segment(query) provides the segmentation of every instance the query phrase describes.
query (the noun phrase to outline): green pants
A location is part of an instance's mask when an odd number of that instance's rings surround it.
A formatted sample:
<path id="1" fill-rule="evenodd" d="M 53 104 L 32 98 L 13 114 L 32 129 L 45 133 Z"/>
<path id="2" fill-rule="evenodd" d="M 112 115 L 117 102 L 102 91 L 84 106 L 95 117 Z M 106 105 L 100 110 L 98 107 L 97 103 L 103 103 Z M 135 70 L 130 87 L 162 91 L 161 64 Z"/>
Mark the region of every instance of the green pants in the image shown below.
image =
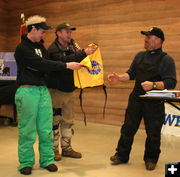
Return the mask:
<path id="1" fill-rule="evenodd" d="M 53 118 L 51 98 L 48 89 L 44 86 L 37 87 L 25 88 L 19 87 L 15 95 L 15 101 L 17 109 L 18 119 L 18 127 L 19 131 L 18 142 L 18 152 L 20 165 L 17 170 L 19 170 L 27 166 L 33 167 L 35 161 L 35 156 L 33 146 L 36 140 L 36 131 L 39 137 L 39 152 L 40 156 L 39 161 L 41 167 L 45 167 L 50 164 L 54 163 L 53 140 L 53 136 L 52 125 Z"/>

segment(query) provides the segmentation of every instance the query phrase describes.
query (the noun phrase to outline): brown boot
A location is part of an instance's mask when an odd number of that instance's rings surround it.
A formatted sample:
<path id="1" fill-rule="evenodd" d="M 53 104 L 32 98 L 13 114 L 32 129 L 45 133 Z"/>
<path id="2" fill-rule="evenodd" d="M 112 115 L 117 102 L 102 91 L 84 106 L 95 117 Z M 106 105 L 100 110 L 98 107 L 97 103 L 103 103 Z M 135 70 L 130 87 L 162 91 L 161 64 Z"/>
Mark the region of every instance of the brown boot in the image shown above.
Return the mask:
<path id="1" fill-rule="evenodd" d="M 61 160 L 61 156 L 58 150 L 54 150 L 55 155 L 54 160 L 56 161 L 60 161 Z"/>
<path id="2" fill-rule="evenodd" d="M 110 159 L 113 163 L 114 165 L 117 164 L 115 165 L 120 164 L 124 164 L 128 162 L 129 161 L 122 161 L 117 152 L 116 151 L 115 155 L 111 156 Z"/>
<path id="3" fill-rule="evenodd" d="M 156 166 L 156 163 L 150 162 L 145 162 L 146 169 L 149 170 L 154 170 Z"/>
<path id="4" fill-rule="evenodd" d="M 82 154 L 78 152 L 77 152 L 72 149 L 67 150 L 63 149 L 62 152 L 62 156 L 66 157 L 77 158 L 82 158 Z"/>

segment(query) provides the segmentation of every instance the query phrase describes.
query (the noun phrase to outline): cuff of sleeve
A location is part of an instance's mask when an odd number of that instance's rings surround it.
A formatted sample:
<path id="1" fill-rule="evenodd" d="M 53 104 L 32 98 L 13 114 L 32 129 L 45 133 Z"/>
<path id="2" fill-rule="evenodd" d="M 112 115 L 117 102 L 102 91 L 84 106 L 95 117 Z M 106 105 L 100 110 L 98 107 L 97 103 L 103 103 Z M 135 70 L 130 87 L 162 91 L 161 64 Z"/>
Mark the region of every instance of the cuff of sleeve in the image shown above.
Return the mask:
<path id="1" fill-rule="evenodd" d="M 127 71 L 126 73 L 129 75 L 130 79 L 130 80 L 134 80 L 134 79 L 131 74 Z"/>

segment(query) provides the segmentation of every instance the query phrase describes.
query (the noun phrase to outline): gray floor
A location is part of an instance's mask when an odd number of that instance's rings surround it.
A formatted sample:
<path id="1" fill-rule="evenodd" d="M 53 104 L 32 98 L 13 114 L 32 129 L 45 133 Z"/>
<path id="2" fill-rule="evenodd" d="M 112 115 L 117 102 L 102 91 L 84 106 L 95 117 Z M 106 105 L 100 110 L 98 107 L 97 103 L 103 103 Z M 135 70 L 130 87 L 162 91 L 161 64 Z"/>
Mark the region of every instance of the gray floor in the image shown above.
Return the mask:
<path id="1" fill-rule="evenodd" d="M 165 162 L 175 162 L 180 161 L 180 137 L 170 136 L 171 135 L 166 136 L 162 135 L 162 145 L 161 147 L 162 151 L 157 167 L 154 171 L 147 171 L 144 166 L 143 157 L 145 137 L 145 131 L 141 129 L 136 134 L 133 146 L 129 163 L 124 165 L 117 165 L 115 166 L 111 165 L 109 158 L 115 153 L 115 148 L 117 144 L 119 137 L 120 127 L 116 126 L 107 125 L 92 123 L 88 123 L 86 128 L 83 122 L 76 120 L 74 130 L 75 128 L 75 134 L 72 140 L 72 144 L 74 149 L 79 151 L 83 153 L 83 158 L 79 159 L 63 158 L 62 161 L 56 163 L 59 169 L 58 172 L 51 173 L 45 170 L 40 168 L 38 162 L 38 140 L 35 144 L 34 147 L 36 155 L 36 163 L 33 168 L 31 177 L 60 177 L 58 176 L 65 177 L 165 177 Z M 18 163 L 17 146 L 17 142 L 18 132 L 17 127 L 15 127 L 0 125 L 0 177 L 16 177 L 23 176 L 17 170 Z"/>

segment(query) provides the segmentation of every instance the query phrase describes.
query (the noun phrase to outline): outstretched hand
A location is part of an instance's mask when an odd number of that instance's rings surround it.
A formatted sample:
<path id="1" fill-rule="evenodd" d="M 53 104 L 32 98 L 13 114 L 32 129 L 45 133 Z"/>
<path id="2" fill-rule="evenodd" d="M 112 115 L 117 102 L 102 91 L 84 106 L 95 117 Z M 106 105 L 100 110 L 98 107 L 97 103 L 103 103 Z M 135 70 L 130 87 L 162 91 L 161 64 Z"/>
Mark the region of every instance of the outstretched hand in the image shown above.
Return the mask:
<path id="1" fill-rule="evenodd" d="M 119 81 L 119 75 L 118 74 L 113 72 L 113 73 L 108 75 L 108 80 L 111 82 L 115 82 Z"/>
<path id="2" fill-rule="evenodd" d="M 76 70 L 80 69 L 83 65 L 79 63 L 75 62 L 68 62 L 70 63 L 66 63 L 68 69 L 75 70 Z"/>

